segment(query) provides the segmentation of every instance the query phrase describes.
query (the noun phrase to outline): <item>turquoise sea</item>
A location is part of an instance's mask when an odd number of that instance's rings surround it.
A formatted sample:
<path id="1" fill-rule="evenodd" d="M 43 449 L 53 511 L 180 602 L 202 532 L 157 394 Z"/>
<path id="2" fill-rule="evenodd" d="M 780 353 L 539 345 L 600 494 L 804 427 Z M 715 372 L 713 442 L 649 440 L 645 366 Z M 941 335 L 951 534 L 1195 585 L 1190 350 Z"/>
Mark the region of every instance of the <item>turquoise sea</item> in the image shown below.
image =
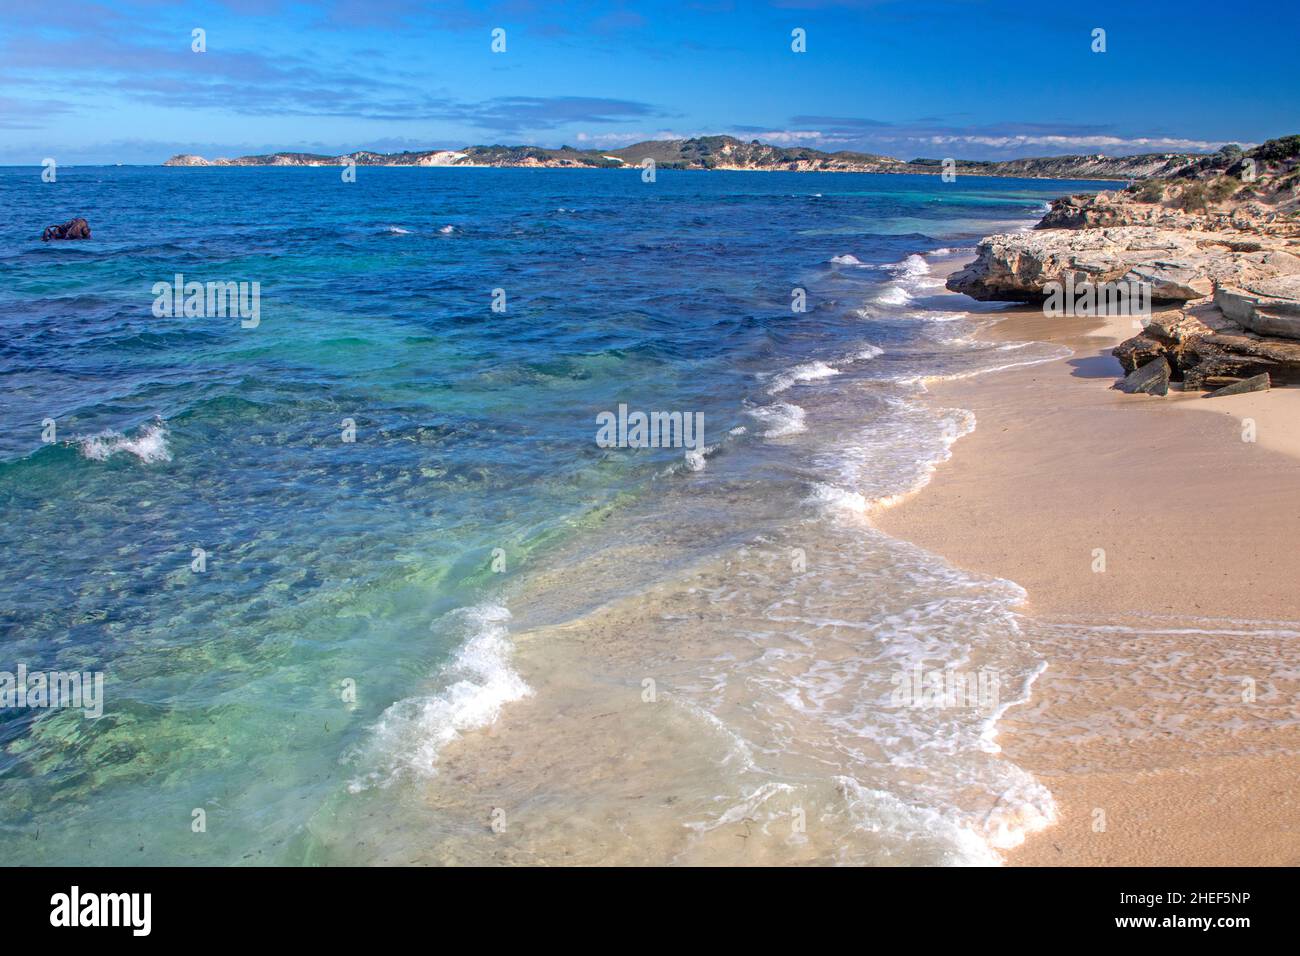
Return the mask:
<path id="1" fill-rule="evenodd" d="M 350 184 L 334 169 L 79 167 L 43 184 L 38 167 L 0 170 L 0 668 L 103 673 L 104 715 L 94 720 L 74 709 L 0 708 L 0 851 L 11 863 L 118 864 L 546 861 L 672 861 L 723 820 L 808 785 L 807 804 L 842 801 L 871 819 L 820 857 L 872 862 L 983 862 L 962 794 L 1010 786 L 988 745 L 990 721 L 929 728 L 928 744 L 877 706 L 843 696 L 915 663 L 990 660 L 1026 687 L 1038 663 L 1003 646 L 1014 585 L 967 580 L 853 517 L 916 486 L 972 421 L 930 413 L 916 399 L 925 379 L 1052 357 L 1047 347 L 990 348 L 931 276 L 933 263 L 969 252 L 979 235 L 1028 226 L 1051 198 L 1098 184 L 876 175 L 660 171 L 652 184 L 633 171 L 361 168 Z M 628 730 L 586 740 L 559 716 L 624 687 L 639 695 L 649 673 L 679 705 L 662 765 L 640 766 Z M 791 554 L 796 531 L 816 598 L 862 609 L 875 622 L 853 631 L 801 613 L 782 624 L 782 583 L 703 568 L 766 544 Z M 705 452 L 692 466 L 679 448 L 601 448 L 596 417 L 619 407 L 703 415 Z M 180 275 L 199 282 L 259 282 L 260 323 L 246 329 L 235 316 L 155 316 L 153 287 Z M 600 849 L 642 817 L 580 763 L 604 749 L 617 777 L 698 782 L 654 802 L 661 821 L 619 851 Z M 474 740 L 507 741 L 510 716 L 550 732 L 498 777 L 475 763 Z M 508 855 L 485 847 L 497 801 L 512 818 L 572 820 L 587 795 L 603 808 L 587 828 L 511 829 Z M 41 244 L 41 229 L 78 215 L 90 220 L 91 241 Z M 664 588 L 701 601 L 699 640 L 685 633 Z M 546 640 L 548 629 L 589 627 L 607 609 L 599 642 Z M 859 643 L 890 630 L 911 656 L 868 655 Z M 736 651 L 800 633 L 799 650 Z M 491 778 L 492 800 L 456 802 Z M 715 752 L 701 726 L 736 738 Z"/>

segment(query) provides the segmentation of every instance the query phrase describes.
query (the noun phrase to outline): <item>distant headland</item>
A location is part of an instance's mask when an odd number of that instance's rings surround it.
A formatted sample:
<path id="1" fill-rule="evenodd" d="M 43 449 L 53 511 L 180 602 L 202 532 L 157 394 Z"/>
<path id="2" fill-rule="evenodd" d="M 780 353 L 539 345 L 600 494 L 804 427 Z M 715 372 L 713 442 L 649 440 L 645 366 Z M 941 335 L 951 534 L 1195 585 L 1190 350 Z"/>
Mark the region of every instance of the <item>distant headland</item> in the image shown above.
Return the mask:
<path id="1" fill-rule="evenodd" d="M 647 141 L 617 149 L 576 149 L 567 145 L 556 149 L 531 146 L 469 146 L 465 148 L 384 153 L 363 150 L 339 155 L 285 152 L 209 160 L 197 155 L 179 154 L 162 164 L 177 167 L 212 166 L 339 166 L 351 163 L 360 166 L 579 168 L 634 168 L 651 159 L 661 169 L 892 173 L 939 175 L 948 168 L 957 174 L 1051 179 L 1127 180 L 1169 176 L 1205 158 L 1205 153 L 1157 153 L 1117 157 L 1095 154 L 989 161 L 956 160 L 946 168 L 944 159 L 901 160 L 887 156 L 847 151 L 827 152 L 804 147 L 788 148 L 723 135 L 692 138 Z"/>

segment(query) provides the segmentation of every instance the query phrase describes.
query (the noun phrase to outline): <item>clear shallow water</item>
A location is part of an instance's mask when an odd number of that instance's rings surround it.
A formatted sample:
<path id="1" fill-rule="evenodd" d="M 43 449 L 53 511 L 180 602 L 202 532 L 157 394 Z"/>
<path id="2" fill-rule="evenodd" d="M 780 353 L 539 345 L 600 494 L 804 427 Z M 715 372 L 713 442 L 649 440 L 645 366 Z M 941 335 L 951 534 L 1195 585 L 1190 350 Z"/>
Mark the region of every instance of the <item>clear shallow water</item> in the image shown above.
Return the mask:
<path id="1" fill-rule="evenodd" d="M 0 508 L 1 668 L 103 670 L 106 715 L 89 721 L 76 712 L 0 711 L 0 845 L 32 862 L 330 862 L 394 858 L 356 845 L 367 815 L 412 814 L 450 741 L 509 712 L 555 699 L 535 684 L 558 666 L 538 640 L 518 663 L 511 634 L 578 620 L 610 602 L 637 600 L 657 581 L 672 589 L 758 535 L 781 539 L 808 520 L 834 545 L 833 589 L 879 587 L 879 605 L 913 618 L 932 595 L 909 576 L 864 582 L 862 548 L 895 571 L 905 563 L 852 516 L 916 485 L 969 421 L 925 412 L 915 400 L 923 378 L 1046 358 L 1033 347 L 999 352 L 969 341 L 970 322 L 939 310 L 922 252 L 962 245 L 1084 184 L 817 174 L 662 173 L 653 185 L 628 172 L 364 169 L 352 185 L 330 170 L 76 168 L 43 185 L 37 169 L 0 169 L 0 328 Z M 622 402 L 634 409 L 702 412 L 711 453 L 704 472 L 683 471 L 680 451 L 600 449 L 594 417 Z M 155 318 L 151 286 L 180 272 L 188 279 L 261 282 L 261 325 L 243 330 L 236 319 Z M 722 699 L 679 693 L 687 711 L 784 755 L 796 750 L 755 688 L 788 695 L 773 672 Z M 840 698 L 823 740 L 796 760 L 825 763 L 825 748 L 841 751 L 835 780 L 869 757 L 845 744 L 845 720 L 866 737 L 885 726 L 863 699 Z M 915 776 L 879 782 L 917 818 L 948 813 L 959 836 L 917 861 L 959 856 L 966 831 L 946 797 Z M 700 779 L 695 833 L 726 812 L 708 786 L 753 800 L 745 781 L 704 751 L 688 757 Z M 91 221 L 92 242 L 41 245 L 40 228 L 79 214 Z M 715 619 L 721 629 L 768 605 L 779 582 L 765 581 Z M 779 669 L 791 687 L 834 655 L 811 627 L 808 661 Z M 643 605 L 630 614 L 651 644 L 673 645 Z M 668 534 L 648 543 L 643 520 L 672 502 Z M 948 745 L 978 750 L 981 727 L 952 726 Z M 978 614 L 1002 615 L 1009 598 L 989 583 Z M 966 634 L 965 609 L 952 604 L 942 626 Z M 790 290 L 808 289 L 809 312 L 790 313 Z M 1006 768 L 976 759 L 977 786 Z M 1013 651 L 1009 670 L 1030 674 L 1037 663 Z M 206 809 L 208 833 L 191 832 L 192 809 Z M 430 818 L 457 833 L 458 807 Z M 507 313 L 491 312 L 491 289 L 506 290 Z M 191 572 L 192 548 L 207 551 L 207 571 Z M 854 777 L 840 792 L 884 793 Z M 57 422 L 57 443 L 41 443 L 45 418 Z M 356 421 L 356 442 L 341 441 L 343 419 Z M 849 641 L 834 653 L 847 662 L 863 649 Z M 798 622 L 775 622 L 773 633 L 802 634 Z M 343 681 L 355 682 L 356 702 L 342 700 Z M 520 775 L 546 783 L 543 766 Z"/>

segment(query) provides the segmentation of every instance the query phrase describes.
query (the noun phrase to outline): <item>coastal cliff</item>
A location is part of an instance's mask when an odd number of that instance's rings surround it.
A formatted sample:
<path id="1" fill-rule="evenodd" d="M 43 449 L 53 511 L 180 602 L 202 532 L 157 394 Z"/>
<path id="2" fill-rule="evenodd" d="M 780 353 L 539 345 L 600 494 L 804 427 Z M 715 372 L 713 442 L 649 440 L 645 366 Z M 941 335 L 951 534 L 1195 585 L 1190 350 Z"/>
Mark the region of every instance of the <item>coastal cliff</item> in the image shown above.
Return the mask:
<path id="1" fill-rule="evenodd" d="M 726 136 L 709 136 L 684 139 L 647 141 L 614 150 L 579 150 L 568 146 L 552 149 L 533 146 L 471 146 L 456 150 L 409 151 L 389 154 L 364 151 L 335 155 L 286 152 L 209 160 L 192 154 L 175 155 L 163 164 L 176 167 L 221 166 L 340 166 L 350 162 L 360 166 L 439 166 L 554 168 L 639 168 L 647 158 L 666 169 L 892 173 L 937 175 L 944 171 L 942 159 L 915 159 L 907 161 L 885 156 L 847 151 L 828 152 L 802 147 L 783 147 Z M 1046 157 L 997 162 L 955 161 L 956 174 L 1000 177 L 1127 180 L 1169 175 L 1191 167 L 1204 158 L 1198 154 L 1162 153 L 1121 157 L 1099 155 Z"/>
<path id="2" fill-rule="evenodd" d="M 1132 373 L 1156 360 L 1168 361 L 1173 379 L 1191 387 L 1221 386 L 1266 374 L 1276 383 L 1300 383 L 1300 136 L 1288 136 L 1244 152 L 1233 147 L 1124 190 L 1059 198 L 1033 232 L 989 236 L 978 244 L 976 260 L 949 278 L 947 288 L 983 300 L 1041 303 L 1049 298 L 1048 283 L 1077 287 L 1107 283 L 1145 283 L 1155 302 L 1178 307 L 1146 322 L 1140 333 L 1114 349 L 1125 370 Z"/>

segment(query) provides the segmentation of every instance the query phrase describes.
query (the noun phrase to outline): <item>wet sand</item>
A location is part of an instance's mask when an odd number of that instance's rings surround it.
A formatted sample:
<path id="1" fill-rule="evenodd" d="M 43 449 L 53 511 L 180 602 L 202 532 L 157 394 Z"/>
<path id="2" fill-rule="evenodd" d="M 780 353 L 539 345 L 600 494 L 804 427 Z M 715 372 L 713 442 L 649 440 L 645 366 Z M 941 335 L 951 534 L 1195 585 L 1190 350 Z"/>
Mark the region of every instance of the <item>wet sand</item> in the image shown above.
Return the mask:
<path id="1" fill-rule="evenodd" d="M 973 410 L 978 423 L 922 491 L 877 517 L 876 524 L 888 533 L 940 553 L 958 567 L 1014 580 L 1028 590 L 1025 614 L 1061 626 L 1037 649 L 1050 661 L 1028 704 L 1009 713 L 998 738 L 1007 756 L 1050 788 L 1058 804 L 1059 822 L 1005 855 L 1011 864 L 1256 865 L 1300 863 L 1300 775 L 1296 657 L 1300 610 L 1300 390 L 1281 390 L 1215 399 L 1173 392 L 1168 397 L 1128 396 L 1110 388 L 1121 370 L 1108 350 L 1132 332 L 1133 319 L 1047 319 L 1037 310 L 1017 309 L 982 334 L 997 339 L 1055 341 L 1075 350 L 1070 359 L 931 385 L 933 402 Z M 1253 421 L 1256 441 L 1242 440 Z"/>

